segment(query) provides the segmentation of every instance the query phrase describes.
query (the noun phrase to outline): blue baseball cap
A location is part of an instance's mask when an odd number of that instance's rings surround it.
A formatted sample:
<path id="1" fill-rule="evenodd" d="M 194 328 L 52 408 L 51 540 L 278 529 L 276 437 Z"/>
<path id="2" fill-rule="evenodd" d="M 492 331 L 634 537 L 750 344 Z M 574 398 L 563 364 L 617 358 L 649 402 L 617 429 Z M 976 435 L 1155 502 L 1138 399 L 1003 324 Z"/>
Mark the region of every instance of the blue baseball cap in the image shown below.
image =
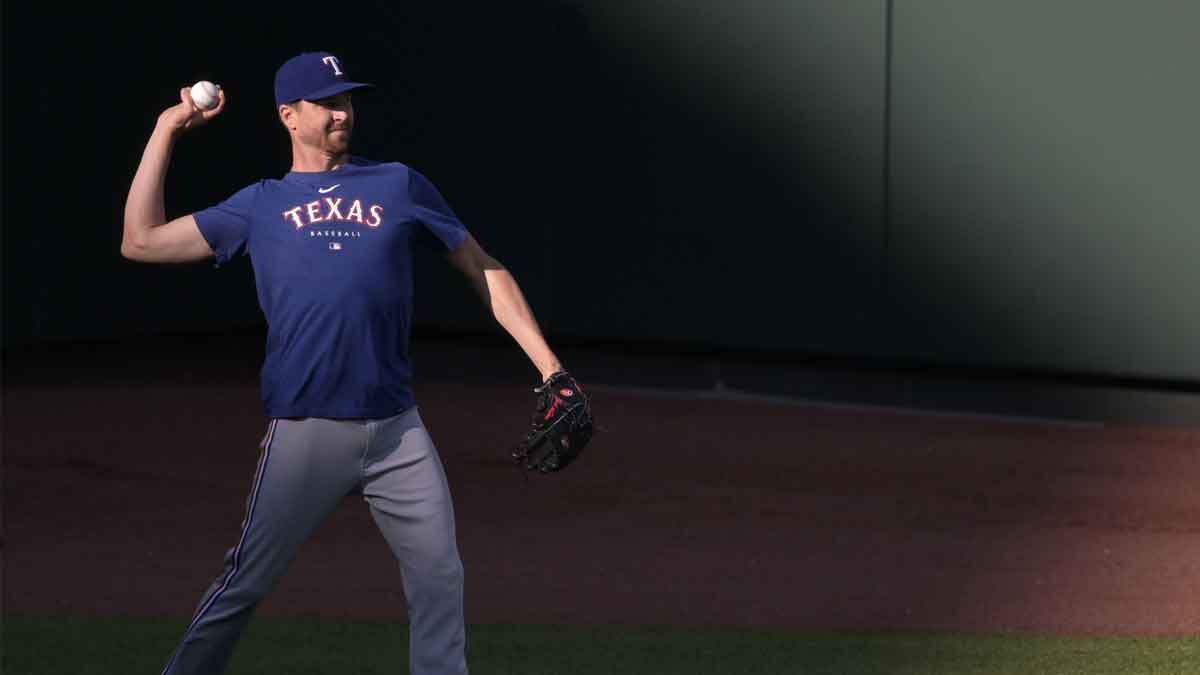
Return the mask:
<path id="1" fill-rule="evenodd" d="M 275 79 L 275 93 L 276 105 L 291 103 L 302 99 L 312 101 L 317 100 L 355 89 L 375 86 L 367 83 L 354 82 L 347 79 L 344 67 L 337 57 L 327 52 L 304 52 L 288 60 L 278 69 Z"/>

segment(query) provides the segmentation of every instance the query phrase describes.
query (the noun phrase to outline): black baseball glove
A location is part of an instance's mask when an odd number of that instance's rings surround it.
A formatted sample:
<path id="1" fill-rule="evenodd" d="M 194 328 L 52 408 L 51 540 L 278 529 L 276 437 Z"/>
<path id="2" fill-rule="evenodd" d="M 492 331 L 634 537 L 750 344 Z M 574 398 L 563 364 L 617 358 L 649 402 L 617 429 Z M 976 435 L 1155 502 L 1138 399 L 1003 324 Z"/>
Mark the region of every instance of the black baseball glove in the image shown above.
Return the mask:
<path id="1" fill-rule="evenodd" d="M 565 371 L 559 371 L 550 376 L 545 382 L 533 390 L 537 397 L 530 430 L 521 440 L 512 452 L 513 459 L 527 470 L 548 473 L 564 469 L 576 459 L 591 439 L 593 431 L 593 420 L 590 407 L 590 401 L 573 377 Z"/>

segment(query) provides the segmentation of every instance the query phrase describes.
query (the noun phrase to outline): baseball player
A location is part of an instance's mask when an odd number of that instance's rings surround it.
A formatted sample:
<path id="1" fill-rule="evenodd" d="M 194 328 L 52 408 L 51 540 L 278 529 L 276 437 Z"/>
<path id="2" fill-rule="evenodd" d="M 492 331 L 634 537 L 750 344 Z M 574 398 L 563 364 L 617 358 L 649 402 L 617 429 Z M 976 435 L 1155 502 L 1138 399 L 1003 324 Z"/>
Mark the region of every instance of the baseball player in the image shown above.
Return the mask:
<path id="1" fill-rule="evenodd" d="M 257 604 L 271 591 L 300 547 L 347 494 L 361 494 L 400 565 L 410 624 L 410 671 L 415 675 L 466 674 L 462 565 L 456 543 L 453 507 L 443 468 L 412 395 L 409 344 L 414 246 L 432 246 L 460 269 L 542 375 L 533 427 L 512 454 L 528 468 L 554 472 L 570 463 L 588 441 L 591 427 L 587 398 L 547 344 L 513 276 L 479 246 L 428 178 L 404 164 L 374 162 L 349 153 L 355 118 L 351 92 L 373 85 L 350 80 L 344 66 L 334 54 L 308 51 L 285 62 L 277 71 L 274 86 L 279 119 L 292 141 L 292 166 L 284 177 L 255 182 L 212 207 L 165 222 L 163 184 L 176 139 L 223 113 L 225 92 L 212 110 L 199 110 L 184 87 L 180 103 L 161 112 L 134 177 L 125 207 L 122 255 L 135 261 L 165 263 L 215 258 L 218 267 L 240 255 L 249 255 L 268 332 L 260 392 L 269 421 L 239 537 L 162 672 L 170 675 L 222 673 Z"/>

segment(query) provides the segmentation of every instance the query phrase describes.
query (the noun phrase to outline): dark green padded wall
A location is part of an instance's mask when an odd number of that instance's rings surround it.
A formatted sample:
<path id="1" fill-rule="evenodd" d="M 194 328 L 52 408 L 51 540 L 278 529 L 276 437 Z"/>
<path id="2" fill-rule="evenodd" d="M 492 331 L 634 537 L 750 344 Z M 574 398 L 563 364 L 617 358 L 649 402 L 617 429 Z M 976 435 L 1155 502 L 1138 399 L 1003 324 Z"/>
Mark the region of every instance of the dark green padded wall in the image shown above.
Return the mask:
<path id="1" fill-rule="evenodd" d="M 1200 87 L 1194 71 L 1200 60 L 1200 4 L 1159 0 L 1143 2 L 952 0 L 895 3 L 891 164 L 891 290 L 912 336 L 899 353 L 951 362 L 1174 378 L 1200 379 L 1200 268 L 1193 262 L 1200 249 L 1200 206 L 1195 199 L 1200 181 Z"/>

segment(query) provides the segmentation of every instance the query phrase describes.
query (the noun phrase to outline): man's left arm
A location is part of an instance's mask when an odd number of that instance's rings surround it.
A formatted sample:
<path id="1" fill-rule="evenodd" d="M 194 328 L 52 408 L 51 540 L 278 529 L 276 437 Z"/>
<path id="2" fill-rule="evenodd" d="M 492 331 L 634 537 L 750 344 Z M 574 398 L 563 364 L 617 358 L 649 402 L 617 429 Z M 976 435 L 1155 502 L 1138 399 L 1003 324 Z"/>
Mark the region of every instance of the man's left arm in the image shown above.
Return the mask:
<path id="1" fill-rule="evenodd" d="M 516 341 L 539 371 L 544 382 L 553 374 L 563 370 L 562 365 L 548 345 L 532 312 L 516 280 L 508 270 L 481 248 L 475 239 L 468 233 L 463 244 L 448 254 L 448 261 L 466 276 L 483 301 L 491 310 L 496 320 Z"/>
<path id="2" fill-rule="evenodd" d="M 533 390 L 538 394 L 530 429 L 511 452 L 512 458 L 527 469 L 548 473 L 559 471 L 573 463 L 590 441 L 594 427 L 589 398 L 571 375 L 563 370 L 562 365 L 547 344 L 535 319 L 516 281 L 508 270 L 484 251 L 468 232 L 465 242 L 449 254 L 449 261 L 468 278 L 486 305 L 490 307 L 497 321 L 518 343 L 541 374 L 543 383 Z"/>

